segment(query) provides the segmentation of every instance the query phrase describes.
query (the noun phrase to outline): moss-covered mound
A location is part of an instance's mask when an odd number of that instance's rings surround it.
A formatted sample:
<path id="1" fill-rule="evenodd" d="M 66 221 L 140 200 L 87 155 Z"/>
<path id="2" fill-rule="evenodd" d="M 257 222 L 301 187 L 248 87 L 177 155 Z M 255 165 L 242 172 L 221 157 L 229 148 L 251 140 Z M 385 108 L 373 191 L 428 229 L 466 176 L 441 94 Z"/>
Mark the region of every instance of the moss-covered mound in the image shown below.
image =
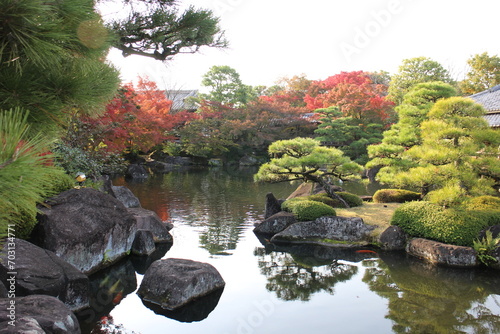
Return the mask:
<path id="1" fill-rule="evenodd" d="M 474 241 L 478 236 L 481 230 L 489 226 L 496 224 L 500 221 L 500 210 L 467 210 L 463 208 L 446 208 L 427 202 L 422 201 L 420 202 L 410 202 L 402 205 L 395 211 L 390 224 L 400 226 L 407 233 L 411 236 L 420 237 L 454 245 L 467 246 L 472 246 Z"/>
<path id="2" fill-rule="evenodd" d="M 373 202 L 378 203 L 403 203 L 413 201 L 417 201 L 421 199 L 421 195 L 422 194 L 406 190 L 398 189 L 381 189 L 376 192 L 373 196 Z"/>
<path id="3" fill-rule="evenodd" d="M 298 221 L 311 221 L 323 216 L 335 216 L 336 214 L 335 210 L 330 206 L 326 204 L 317 201 L 313 201 L 302 198 L 295 198 L 283 202 L 282 207 L 283 210 L 293 213 L 296 217 Z"/>
<path id="4" fill-rule="evenodd" d="M 463 203 L 465 209 L 472 210 L 500 210 L 500 199 L 499 197 L 484 195 L 486 196 L 481 196 L 472 198 Z"/>

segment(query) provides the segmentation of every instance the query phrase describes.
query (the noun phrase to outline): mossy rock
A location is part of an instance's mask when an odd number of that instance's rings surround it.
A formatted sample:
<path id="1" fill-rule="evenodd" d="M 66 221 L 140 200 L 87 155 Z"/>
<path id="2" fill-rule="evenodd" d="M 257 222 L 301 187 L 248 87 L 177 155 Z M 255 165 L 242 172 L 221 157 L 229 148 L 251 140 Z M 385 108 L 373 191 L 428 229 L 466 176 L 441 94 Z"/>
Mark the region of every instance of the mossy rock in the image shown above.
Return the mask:
<path id="1" fill-rule="evenodd" d="M 416 192 L 400 189 L 382 189 L 375 192 L 373 196 L 373 202 L 378 203 L 404 203 L 412 201 L 417 201 L 421 199 L 421 194 Z"/>
<path id="2" fill-rule="evenodd" d="M 313 201 L 301 198 L 296 198 L 289 200 L 285 201 L 282 205 L 282 209 L 285 211 L 292 212 L 296 217 L 298 221 L 311 221 L 323 216 L 335 216 L 336 214 L 335 210 L 330 206 L 326 204 L 317 201 Z"/>

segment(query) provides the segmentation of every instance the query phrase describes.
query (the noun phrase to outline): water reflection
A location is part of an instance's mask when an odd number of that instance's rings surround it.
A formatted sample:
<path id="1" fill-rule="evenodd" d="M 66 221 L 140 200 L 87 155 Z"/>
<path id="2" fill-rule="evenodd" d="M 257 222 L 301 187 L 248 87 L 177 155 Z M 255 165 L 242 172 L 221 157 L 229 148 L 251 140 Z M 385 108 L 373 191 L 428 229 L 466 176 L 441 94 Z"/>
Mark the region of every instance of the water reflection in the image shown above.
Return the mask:
<path id="1" fill-rule="evenodd" d="M 362 280 L 369 285 L 370 289 L 389 301 L 387 317 L 394 322 L 393 329 L 394 333 L 500 333 L 500 318 L 498 314 L 500 286 L 500 279 L 497 272 L 491 272 L 483 270 L 459 269 L 434 266 L 413 258 L 408 258 L 403 254 L 390 253 L 381 255 L 381 259 L 363 262 L 367 268 Z M 491 310 L 489 302 L 493 302 Z"/>

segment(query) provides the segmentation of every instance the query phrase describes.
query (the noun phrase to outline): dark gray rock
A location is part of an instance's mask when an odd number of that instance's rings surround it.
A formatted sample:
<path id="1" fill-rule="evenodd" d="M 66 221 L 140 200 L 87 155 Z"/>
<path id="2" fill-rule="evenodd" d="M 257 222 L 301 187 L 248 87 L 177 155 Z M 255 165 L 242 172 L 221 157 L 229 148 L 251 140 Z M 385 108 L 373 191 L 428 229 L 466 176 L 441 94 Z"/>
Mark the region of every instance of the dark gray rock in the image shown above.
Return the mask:
<path id="1" fill-rule="evenodd" d="M 29 317 L 19 317 L 21 318 L 16 318 L 15 322 L 15 326 L 9 325 L 8 321 L 0 323 L 0 328 L 2 328 L 1 333 L 6 334 L 20 334 L 18 333 L 27 334 L 44 334 L 46 333 L 42 328 L 36 319 Z"/>
<path id="2" fill-rule="evenodd" d="M 257 158 L 253 156 L 245 155 L 239 161 L 239 165 L 242 166 L 255 166 L 259 165 L 259 161 Z"/>
<path id="3" fill-rule="evenodd" d="M 150 169 L 153 173 L 158 173 L 158 174 L 171 172 L 176 169 L 178 165 L 170 163 L 158 161 L 151 161 L 146 163 L 146 167 Z"/>
<path id="4" fill-rule="evenodd" d="M 409 241 L 406 247 L 407 253 L 413 256 L 424 259 L 435 264 L 460 267 L 473 267 L 478 265 L 477 255 L 475 250 L 471 247 L 457 246 L 420 238 L 416 238 Z"/>
<path id="5" fill-rule="evenodd" d="M 24 296 L 38 294 L 50 295 L 58 298 L 63 302 L 73 311 L 79 310 L 89 305 L 89 282 L 88 277 L 78 270 L 72 265 L 64 261 L 52 252 L 41 248 L 21 239 L 16 239 L 15 244 L 16 259 L 15 260 L 15 269 L 16 296 Z M 12 275 L 7 273 L 12 272 L 9 267 L 7 249 L 5 249 L 0 254 L 0 280 L 8 287 L 10 283 L 6 280 L 12 278 Z"/>
<path id="6" fill-rule="evenodd" d="M 281 206 L 281 205 L 283 201 L 276 199 L 274 195 L 272 193 L 268 193 L 266 196 L 265 213 L 264 218 L 266 219 L 277 213 L 282 211 Z"/>
<path id="7" fill-rule="evenodd" d="M 334 216 L 319 217 L 316 221 L 299 222 L 290 226 L 283 231 L 273 236 L 270 242 L 277 243 L 331 243 L 332 246 L 344 246 L 342 247 L 357 246 L 367 244 L 367 240 L 374 226 L 366 225 L 361 218 L 353 218 Z"/>
<path id="8" fill-rule="evenodd" d="M 139 199 L 134 195 L 130 189 L 124 186 L 111 186 L 115 199 L 116 198 L 121 202 L 123 203 L 126 208 L 137 208 L 141 207 Z"/>
<path id="9" fill-rule="evenodd" d="M 146 272 L 143 279 L 140 287 L 137 293 L 141 298 L 144 301 L 156 304 L 167 310 L 175 310 L 201 297 L 221 289 L 225 286 L 225 282 L 217 270 L 211 264 L 182 259 L 176 259 L 172 258 L 155 261 Z"/>
<path id="10" fill-rule="evenodd" d="M 381 233 L 379 237 L 379 241 L 382 249 L 387 250 L 404 250 L 406 245 L 407 237 L 406 233 L 398 226 L 389 226 L 386 230 Z"/>
<path id="11" fill-rule="evenodd" d="M 129 208 L 128 211 L 133 215 L 136 220 L 136 225 L 138 230 L 147 230 L 152 231 L 155 243 L 173 243 L 173 238 L 169 231 L 168 227 L 165 225 L 154 211 L 149 210 L 141 208 Z"/>
<path id="12" fill-rule="evenodd" d="M 150 230 L 138 230 L 135 237 L 134 241 L 132 245 L 131 253 L 135 255 L 146 256 L 152 254 L 155 250 L 155 244 L 153 234 Z"/>
<path id="13" fill-rule="evenodd" d="M 0 298 L 7 298 L 8 296 L 8 291 L 6 287 L 3 282 L 0 281 Z"/>
<path id="14" fill-rule="evenodd" d="M 10 326 L 9 322 L 13 320 L 16 325 L 19 318 L 24 318 L 23 323 L 28 323 L 36 328 L 35 322 L 28 319 L 34 319 L 45 333 L 62 334 L 77 334 L 81 333 L 79 324 L 77 318 L 65 304 L 55 297 L 44 295 L 30 295 L 32 296 L 20 297 L 13 299 L 0 299 L 0 324 L 6 324 Z M 12 314 L 10 308 L 13 302 L 15 302 L 15 319 L 12 318 Z M 21 333 L 17 331 L 13 333 Z M 34 333 L 38 333 L 36 330 Z"/>
<path id="15" fill-rule="evenodd" d="M 254 233 L 261 234 L 273 235 L 282 231 L 291 225 L 297 222 L 295 216 L 291 213 L 281 211 L 264 220 L 253 229 Z"/>
<path id="16" fill-rule="evenodd" d="M 144 179 L 148 178 L 149 174 L 145 167 L 143 165 L 137 164 L 132 164 L 127 167 L 127 170 L 125 176 L 126 178 L 137 179 Z"/>
<path id="17" fill-rule="evenodd" d="M 115 262 L 129 253 L 137 230 L 137 221 L 127 210 L 121 202 L 111 196 L 89 188 L 81 189 L 72 189 L 62 193 L 46 202 L 46 206 L 40 207 L 41 213 L 38 218 L 39 223 L 36 227 L 34 233 L 36 244 L 43 248 L 51 251 L 86 274 L 94 272 Z"/>
<path id="18" fill-rule="evenodd" d="M 486 231 L 490 231 L 492 233 L 492 237 L 495 238 L 497 238 L 500 234 L 500 225 L 495 225 L 488 227 L 488 228 L 481 231 L 478 238 L 481 239 L 485 238 L 486 236 Z"/>

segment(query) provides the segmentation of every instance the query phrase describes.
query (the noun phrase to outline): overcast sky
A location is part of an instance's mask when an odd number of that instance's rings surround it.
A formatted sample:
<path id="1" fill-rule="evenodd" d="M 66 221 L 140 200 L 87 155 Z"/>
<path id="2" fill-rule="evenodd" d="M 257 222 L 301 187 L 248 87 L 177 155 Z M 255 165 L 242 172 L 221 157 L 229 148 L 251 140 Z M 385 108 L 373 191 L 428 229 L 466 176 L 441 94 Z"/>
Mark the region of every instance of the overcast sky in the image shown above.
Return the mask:
<path id="1" fill-rule="evenodd" d="M 108 58 L 120 69 L 124 81 L 129 82 L 141 75 L 156 81 L 160 87 L 168 89 L 198 89 L 203 75 L 214 65 L 229 65 L 239 73 L 243 82 L 248 85 L 273 85 L 279 78 L 303 74 L 309 79 L 319 80 L 344 71 L 387 71 L 392 74 L 396 72 L 403 59 L 424 56 L 440 62 L 457 79 L 462 79 L 467 66 L 466 62 L 472 55 L 487 52 L 491 55 L 500 55 L 500 40 L 498 25 L 500 6 L 499 0 L 356 0 L 352 1 L 324 0 L 180 0 L 181 4 L 211 9 L 221 20 L 221 25 L 231 46 L 225 50 L 205 48 L 198 54 L 193 55 L 185 54 L 176 56 L 174 60 L 164 63 L 137 56 L 123 58 L 118 50 L 112 50 Z"/>

